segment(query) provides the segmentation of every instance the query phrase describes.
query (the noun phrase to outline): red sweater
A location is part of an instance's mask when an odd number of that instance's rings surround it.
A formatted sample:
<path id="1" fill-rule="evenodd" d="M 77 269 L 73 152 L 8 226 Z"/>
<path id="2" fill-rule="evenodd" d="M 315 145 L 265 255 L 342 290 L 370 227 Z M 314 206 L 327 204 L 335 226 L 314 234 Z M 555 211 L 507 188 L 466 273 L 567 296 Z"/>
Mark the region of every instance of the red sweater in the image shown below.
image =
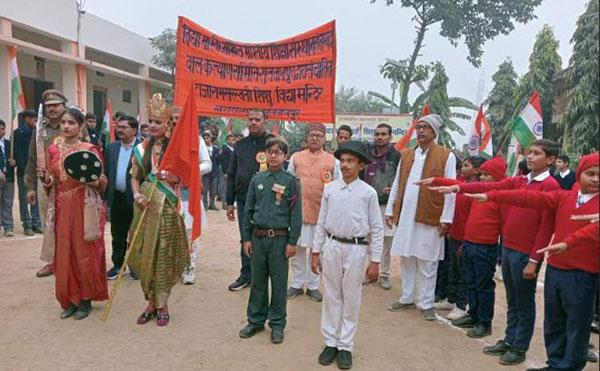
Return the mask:
<path id="1" fill-rule="evenodd" d="M 577 209 L 576 205 L 578 197 L 578 191 L 566 191 L 542 192 L 519 190 L 517 191 L 493 191 L 488 194 L 490 200 L 511 205 L 520 205 L 540 211 L 549 213 L 554 219 L 554 243 L 558 243 L 568 241 L 569 235 L 574 231 L 580 230 L 589 225 L 589 221 L 570 220 L 571 215 L 578 215 L 595 214 L 599 212 L 599 199 L 597 195 Z M 562 254 L 550 256 L 547 264 L 559 269 L 572 270 L 580 270 L 596 274 L 600 271 L 599 266 L 599 260 L 598 243 L 585 242 L 585 239 L 580 239 L 582 245 L 575 249 L 570 249 Z M 587 230 L 581 233 L 591 233 Z"/>
<path id="2" fill-rule="evenodd" d="M 466 241 L 477 244 L 484 244 L 488 245 L 497 244 L 502 227 L 502 218 L 501 207 L 493 202 L 489 202 L 483 203 L 473 202 L 473 199 L 458 193 L 456 200 L 456 204 L 455 215 L 452 227 L 461 222 L 460 230 L 463 232 L 461 241 Z M 458 184 L 465 184 L 453 179 L 435 177 L 432 185 L 439 186 L 446 186 Z M 459 207 L 464 208 L 459 212 L 465 214 L 457 218 Z M 452 228 L 450 230 L 452 238 L 456 239 L 452 233 Z M 459 205 L 459 200 L 462 200 L 463 204 Z"/>
<path id="3" fill-rule="evenodd" d="M 546 211 L 541 211 L 515 206 L 506 207 L 505 217 L 505 221 L 502 229 L 503 243 L 505 247 L 527 254 L 534 260 L 539 262 L 542 258 L 542 254 L 537 253 L 538 250 L 547 246 L 550 241 L 554 229 L 552 216 Z M 465 193 L 478 193 L 487 192 L 495 190 L 509 190 L 522 189 L 542 191 L 553 191 L 560 190 L 559 185 L 553 177 L 549 176 L 542 181 L 533 181 L 528 185 L 526 176 L 515 176 L 517 177 L 507 178 L 500 182 L 491 182 L 465 183 L 460 185 L 460 192 Z"/>
<path id="4" fill-rule="evenodd" d="M 567 245 L 569 249 L 574 248 L 579 248 L 591 245 L 599 246 L 600 241 L 599 236 L 600 229 L 598 223 L 591 223 L 586 226 L 571 233 L 563 240 Z"/>
<path id="5" fill-rule="evenodd" d="M 465 241 L 465 229 L 468 224 L 467 220 L 469 215 L 469 212 L 473 199 L 460 194 L 458 194 L 455 201 L 455 211 L 452 225 L 450 226 L 449 233 L 454 240 L 461 241 Z M 447 186 L 459 184 L 464 184 L 463 180 L 439 177 L 435 177 L 433 184 L 435 186 Z"/>

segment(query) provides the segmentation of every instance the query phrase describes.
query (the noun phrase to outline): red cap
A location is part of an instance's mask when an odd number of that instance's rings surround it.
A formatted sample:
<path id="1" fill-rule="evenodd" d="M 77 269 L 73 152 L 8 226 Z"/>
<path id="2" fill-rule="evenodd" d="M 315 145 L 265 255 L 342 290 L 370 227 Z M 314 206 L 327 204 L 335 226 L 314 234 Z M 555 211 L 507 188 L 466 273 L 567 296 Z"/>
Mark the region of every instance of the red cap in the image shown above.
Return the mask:
<path id="1" fill-rule="evenodd" d="M 497 182 L 505 178 L 506 171 L 507 167 L 505 162 L 502 157 L 495 157 L 483 163 L 480 167 L 480 171 L 484 170 L 496 179 Z"/>
<path id="2" fill-rule="evenodd" d="M 577 182 L 579 182 L 581 173 L 589 168 L 593 166 L 599 166 L 599 154 L 598 152 L 583 156 L 580 159 L 576 177 L 577 178 Z"/>

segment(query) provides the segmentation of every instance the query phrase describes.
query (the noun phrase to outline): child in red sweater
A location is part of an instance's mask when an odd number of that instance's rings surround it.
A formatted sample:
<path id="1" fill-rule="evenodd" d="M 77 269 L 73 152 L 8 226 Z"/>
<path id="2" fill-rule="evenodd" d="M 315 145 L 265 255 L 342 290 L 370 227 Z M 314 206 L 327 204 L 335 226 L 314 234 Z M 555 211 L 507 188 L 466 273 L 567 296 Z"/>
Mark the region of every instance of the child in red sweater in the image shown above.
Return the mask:
<path id="1" fill-rule="evenodd" d="M 562 255 L 548 255 L 544 291 L 545 304 L 544 333 L 548 366 L 533 370 L 582 370 L 586 364 L 587 349 L 590 335 L 590 324 L 593 317 L 595 296 L 598 289 L 599 257 L 598 246 L 598 230 L 585 221 L 572 219 L 574 215 L 596 214 L 599 210 L 599 155 L 596 153 L 582 157 L 577 173 L 577 180 L 580 184 L 580 190 L 547 192 L 525 190 L 505 191 L 493 191 L 486 194 L 472 195 L 482 203 L 488 200 L 509 205 L 517 205 L 548 212 L 554 217 L 554 243 L 563 245 L 566 250 Z M 575 247 L 569 250 L 569 245 Z"/>
<path id="2" fill-rule="evenodd" d="M 438 277 L 438 282 L 442 279 L 447 279 L 446 286 L 447 298 L 438 302 L 434 303 L 434 308 L 438 310 L 451 310 L 446 318 L 450 320 L 457 320 L 467 316 L 466 308 L 467 302 L 467 286 L 462 255 L 457 254 L 461 245 L 464 240 L 465 228 L 473 199 L 459 193 L 456 198 L 453 222 L 449 230 L 449 236 L 447 239 L 448 249 L 444 263 L 448 267 L 444 270 L 446 277 Z M 483 157 L 477 156 L 471 156 L 463 161 L 460 171 L 460 179 L 454 180 L 449 184 L 458 184 L 464 182 L 475 182 L 479 181 L 480 167 L 486 161 Z"/>
<path id="3" fill-rule="evenodd" d="M 539 263 L 543 256 L 538 250 L 548 245 L 553 234 L 553 217 L 546 211 L 541 211 L 515 206 L 506 207 L 505 220 L 502 229 L 503 244 L 502 253 L 502 270 L 507 302 L 507 323 L 504 339 L 499 341 L 494 345 L 484 347 L 484 354 L 500 356 L 499 363 L 506 365 L 514 365 L 524 362 L 533 334 L 535 322 L 535 294 L 539 269 Z M 494 190 L 509 190 L 520 189 L 535 190 L 544 192 L 561 190 L 559 185 L 549 172 L 549 168 L 559 154 L 558 144 L 550 140 L 540 139 L 531 144 L 527 158 L 527 165 L 531 172 L 526 176 L 518 176 L 506 179 L 500 182 L 490 182 L 469 183 L 444 187 L 432 187 L 444 193 L 456 192 L 469 193 L 487 192 Z"/>
<path id="4" fill-rule="evenodd" d="M 459 252 L 462 258 L 466 279 L 469 308 L 468 316 L 451 321 L 453 325 L 462 328 L 470 328 L 466 335 L 473 338 L 481 338 L 491 334 L 491 324 L 494 314 L 495 292 L 495 284 L 494 277 L 498 251 L 497 247 L 503 220 L 500 206 L 492 202 L 483 204 L 479 203 L 471 203 L 464 229 L 463 240 Z M 497 182 L 504 179 L 506 171 L 506 165 L 502 157 L 496 157 L 482 164 L 479 170 L 481 182 Z M 454 179 L 440 178 L 434 178 L 431 184 L 435 186 L 439 186 L 459 184 Z M 419 182 L 420 186 L 431 183 L 426 180 Z M 458 194 L 465 199 L 471 199 L 466 195 Z"/>

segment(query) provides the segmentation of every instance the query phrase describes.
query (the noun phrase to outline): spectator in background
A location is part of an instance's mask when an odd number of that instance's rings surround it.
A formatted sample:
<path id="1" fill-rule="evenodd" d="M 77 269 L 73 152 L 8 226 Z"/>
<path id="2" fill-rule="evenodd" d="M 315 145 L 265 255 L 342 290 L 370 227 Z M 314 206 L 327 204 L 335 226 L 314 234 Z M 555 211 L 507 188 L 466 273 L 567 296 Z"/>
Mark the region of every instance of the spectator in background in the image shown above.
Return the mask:
<path id="1" fill-rule="evenodd" d="M 25 171 L 28 159 L 29 145 L 37 119 L 37 113 L 33 110 L 28 109 L 21 112 L 21 118 L 19 126 L 14 133 L 14 158 L 16 162 L 17 172 L 17 181 L 20 217 L 25 236 L 32 236 L 36 233 L 42 233 L 37 197 L 34 197 L 36 201 L 32 204 L 27 203 L 27 189 L 25 183 Z"/>
<path id="2" fill-rule="evenodd" d="M 570 164 L 570 160 L 569 156 L 563 154 L 559 156 L 555 162 L 555 165 L 557 172 L 553 174 L 559 185 L 563 190 L 571 190 L 576 182 L 576 174 L 569 169 Z"/>
<path id="3" fill-rule="evenodd" d="M 338 149 L 344 142 L 351 140 L 353 133 L 352 128 L 347 125 L 343 125 L 338 128 L 336 139 L 338 145 Z"/>
<path id="4" fill-rule="evenodd" d="M 10 237 L 14 236 L 13 230 L 14 226 L 12 212 L 14 196 L 14 168 L 16 164 L 15 160 L 11 156 L 11 143 L 9 139 L 4 138 L 6 130 L 6 123 L 0 119 L 0 226 L 4 227 L 4 237 Z"/>
<path id="5" fill-rule="evenodd" d="M 202 186 L 204 207 L 209 210 L 218 210 L 215 204 L 215 200 L 217 192 L 218 185 L 219 167 L 215 165 L 219 164 L 219 155 L 217 147 L 212 144 L 212 134 L 210 131 L 206 131 L 201 135 L 207 147 L 212 163 L 215 164 L 210 173 L 209 173 L 202 177 Z"/>
<path id="6" fill-rule="evenodd" d="M 235 144 L 235 137 L 232 133 L 227 136 L 227 143 L 222 147 L 220 151 L 219 164 L 221 168 L 222 177 L 221 181 L 223 185 L 221 192 L 222 207 L 225 211 L 227 208 L 226 191 L 227 175 L 231 158 L 233 152 L 233 148 Z"/>
<path id="7" fill-rule="evenodd" d="M 144 140 L 148 138 L 150 134 L 150 130 L 148 124 L 142 124 L 140 128 L 141 138 L 143 140 Z"/>
<path id="8" fill-rule="evenodd" d="M 98 147 L 99 148 L 103 148 L 101 139 L 100 141 L 100 136 L 96 130 L 97 126 L 97 118 L 93 113 L 89 112 L 85 116 L 85 121 L 89 136 L 89 142 Z"/>

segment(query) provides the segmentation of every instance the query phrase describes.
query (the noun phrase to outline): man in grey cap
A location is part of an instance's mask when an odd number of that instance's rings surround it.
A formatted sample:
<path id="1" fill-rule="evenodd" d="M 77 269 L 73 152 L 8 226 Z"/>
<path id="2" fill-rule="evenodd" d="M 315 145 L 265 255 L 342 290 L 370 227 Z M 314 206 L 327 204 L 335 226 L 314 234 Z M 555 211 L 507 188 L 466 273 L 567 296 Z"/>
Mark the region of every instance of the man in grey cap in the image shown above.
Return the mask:
<path id="1" fill-rule="evenodd" d="M 45 169 L 38 167 L 37 161 L 36 128 L 34 128 L 29 147 L 29 151 L 28 160 L 25 172 L 25 182 L 27 190 L 27 201 L 31 204 L 35 203 L 37 197 L 42 225 L 42 231 L 45 226 L 45 220 L 47 208 L 47 202 L 46 195 L 42 188 L 42 183 L 38 181 L 38 177 L 43 177 Z M 54 140 L 60 133 L 60 119 L 63 112 L 66 108 L 67 98 L 58 90 L 51 89 L 46 91 L 42 94 L 42 98 L 45 108 L 45 116 L 42 122 L 42 128 L 41 137 L 45 151 L 52 144 Z M 41 255 L 41 260 L 47 263 L 43 268 L 36 273 L 37 277 L 45 277 L 53 274 L 54 248 L 43 244 Z M 87 130 L 83 128 L 83 135 L 87 138 Z"/>
<path id="2" fill-rule="evenodd" d="M 438 262 L 444 259 L 444 236 L 453 220 L 455 198 L 454 194 L 445 195 L 429 189 L 415 185 L 417 181 L 431 177 L 439 177 L 456 178 L 456 159 L 450 150 L 437 144 L 442 120 L 440 116 L 432 114 L 422 117 L 418 122 L 416 128 L 418 146 L 403 150 L 387 205 L 385 215 L 388 226 L 397 226 L 393 240 L 391 254 L 401 256 L 402 297 L 387 308 L 391 311 L 398 311 L 416 307 L 414 295 L 416 282 L 420 282 L 420 305 L 422 318 L 426 320 L 435 320 L 435 313 L 433 308 Z"/>

